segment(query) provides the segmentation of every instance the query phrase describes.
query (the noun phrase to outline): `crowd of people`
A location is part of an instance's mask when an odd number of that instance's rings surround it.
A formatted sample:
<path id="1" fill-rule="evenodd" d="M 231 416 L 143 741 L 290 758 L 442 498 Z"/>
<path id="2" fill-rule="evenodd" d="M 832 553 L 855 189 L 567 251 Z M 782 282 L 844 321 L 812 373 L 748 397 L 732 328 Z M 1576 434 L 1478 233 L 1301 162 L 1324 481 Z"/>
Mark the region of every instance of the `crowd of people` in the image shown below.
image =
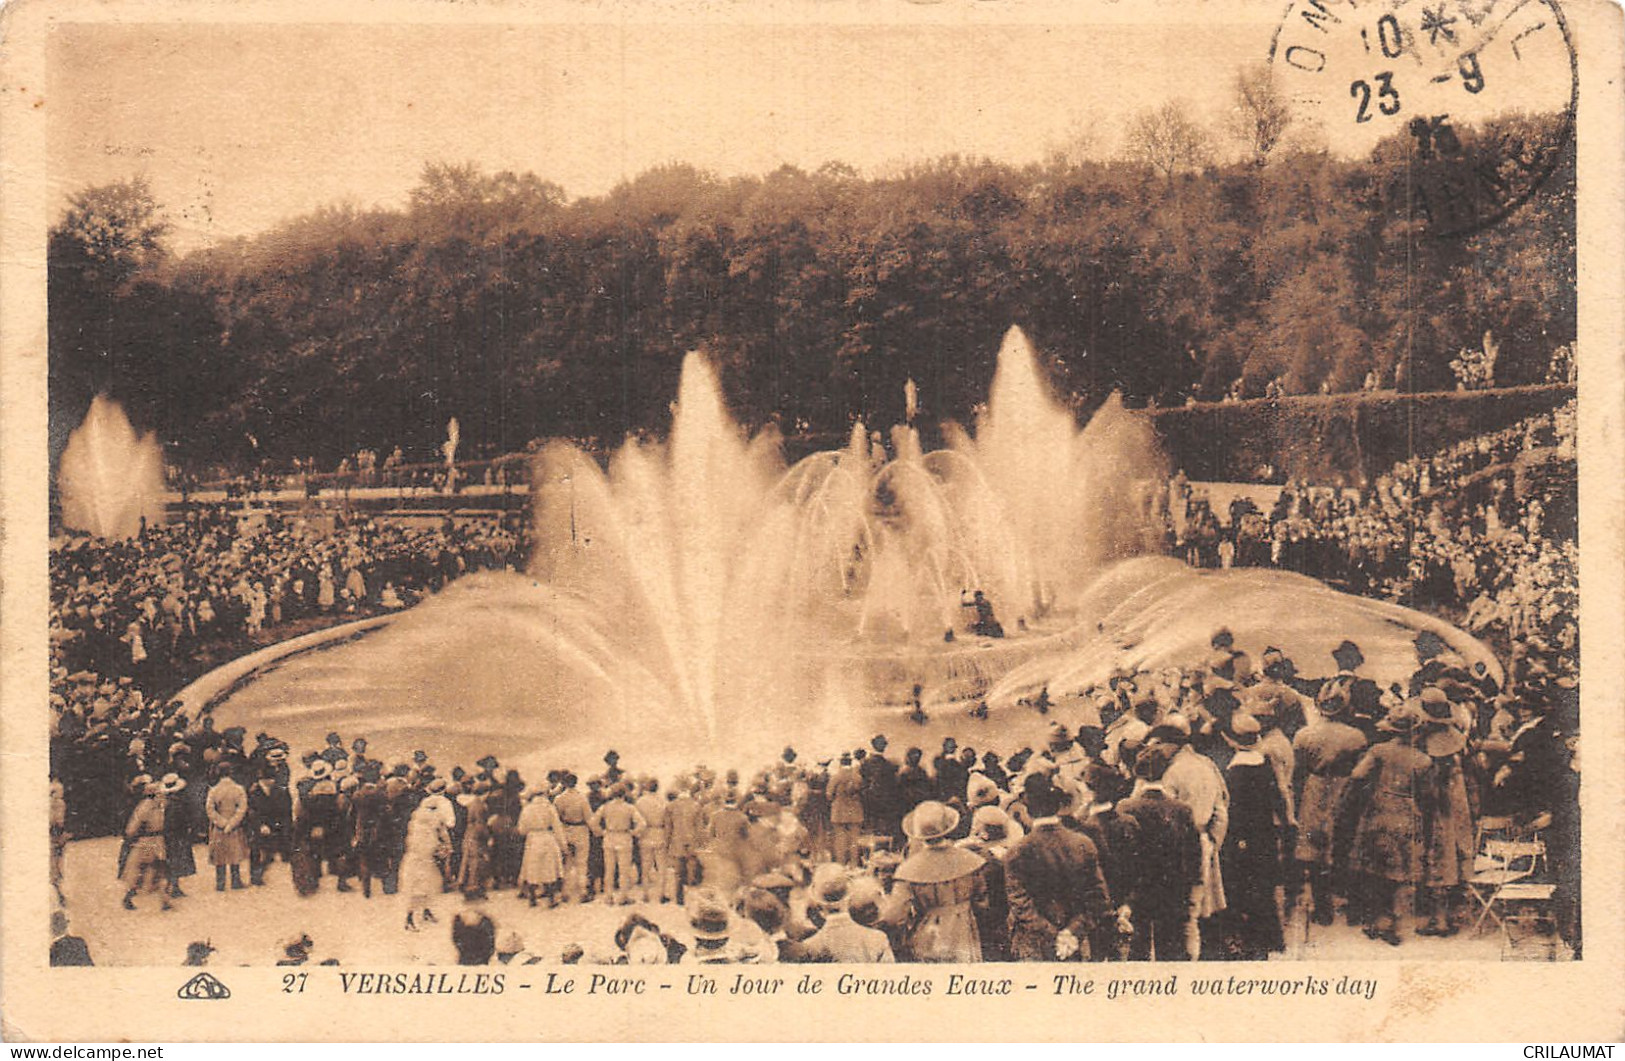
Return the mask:
<path id="1" fill-rule="evenodd" d="M 497 524 L 466 524 L 419 530 L 360 521 L 322 537 L 276 519 L 249 530 L 222 513 L 204 513 L 122 543 L 76 543 L 53 551 L 53 879 L 68 837 L 122 834 L 116 872 L 132 912 L 185 902 L 202 843 L 218 890 L 280 886 L 279 862 L 299 897 L 347 891 L 345 902 L 386 902 L 401 932 L 449 932 L 461 961 L 642 963 L 1260 959 L 1285 951 L 1287 926 L 1357 925 L 1369 938 L 1400 946 L 1409 934 L 1450 936 L 1474 913 L 1468 889 L 1485 836 L 1540 837 L 1554 887 L 1553 930 L 1579 956 L 1579 706 L 1572 526 L 1544 518 L 1538 493 L 1493 506 L 1454 503 L 1473 477 L 1539 449 L 1573 453 L 1572 409 L 1407 464 L 1359 498 L 1292 486 L 1269 513 L 1237 510 L 1227 533 L 1239 562 L 1281 563 L 1349 583 L 1350 556 L 1391 547 L 1393 566 L 1366 565 L 1368 592 L 1407 582 L 1414 601 L 1432 563 L 1459 547 L 1484 563 L 1447 603 L 1471 610 L 1476 594 L 1519 603 L 1487 611 L 1505 673 L 1465 664 L 1433 633 L 1418 634 L 1410 679 L 1383 687 L 1364 674 L 1360 646 L 1345 641 L 1327 660 L 1294 661 L 1273 647 L 1251 656 L 1220 629 L 1200 665 L 1117 674 L 1062 707 L 1039 697 L 1049 730 L 1042 747 L 988 747 L 995 731 L 973 712 L 964 732 L 984 747 L 892 748 L 883 734 L 864 747 L 784 755 L 754 771 L 696 766 L 658 779 L 609 752 L 593 777 L 562 766 L 530 779 L 489 756 L 473 764 L 439 764 L 427 750 L 393 762 L 369 756 L 367 737 L 329 734 L 323 747 L 296 750 L 272 734 L 216 729 L 206 708 L 191 718 L 164 698 L 209 652 L 283 637 L 289 624 L 406 605 L 468 569 L 512 565 L 524 542 Z M 535 956 L 490 898 L 506 892 L 526 906 L 637 904 L 613 932 Z M 309 940 L 291 942 L 284 961 L 306 960 Z M 1241 541 L 1260 520 L 1267 529 L 1243 556 Z"/>
<path id="2" fill-rule="evenodd" d="M 594 962 L 741 962 L 1263 959 L 1286 948 L 1285 931 L 1301 903 L 1310 932 L 1341 919 L 1394 946 L 1407 934 L 1453 935 L 1473 913 L 1466 890 L 1482 833 L 1543 834 L 1559 892 L 1555 929 L 1578 952 L 1578 681 L 1560 657 L 1520 652 L 1502 683 L 1482 667 L 1468 668 L 1431 632 L 1416 637 L 1417 668 L 1407 684 L 1382 688 L 1364 675 L 1358 645 L 1340 644 L 1323 677 L 1307 678 L 1277 649 L 1252 659 L 1219 630 L 1204 666 L 1114 675 L 1069 724 L 1054 717 L 1044 747 L 979 752 L 947 738 L 933 758 L 917 747 L 895 759 L 886 738 L 809 763 L 788 747 L 779 761 L 751 775 L 699 766 L 664 779 L 634 772 L 611 750 L 601 772 L 584 780 L 563 768 L 529 781 L 491 757 L 443 771 L 426 752 L 388 765 L 337 733 L 296 760 L 277 738 L 203 731 L 138 759 L 118 868 L 128 909 L 180 902 L 197 867 L 192 847 L 205 836 L 216 889 L 267 886 L 266 867 L 284 861 L 297 894 L 314 895 L 328 876 L 355 901 L 391 901 L 401 931 L 450 931 L 462 961 L 484 965 L 497 953 L 500 915 L 484 900 L 505 891 L 527 905 L 639 903 L 612 938 L 581 940 L 558 958 Z"/>
<path id="3" fill-rule="evenodd" d="M 1405 460 L 1364 490 L 1290 483 L 1266 510 L 1244 494 L 1232 499 L 1223 522 L 1202 490 L 1177 475 L 1169 484 L 1165 508 L 1167 549 L 1197 567 L 1275 566 L 1337 583 L 1356 593 L 1392 599 L 1444 615 L 1477 634 L 1502 641 L 1529 635 L 1572 649 L 1578 635 L 1578 542 L 1575 526 L 1576 408 L 1572 402 L 1561 408 L 1458 443 L 1430 457 Z"/>
<path id="4" fill-rule="evenodd" d="M 225 506 L 193 508 L 182 523 L 147 526 L 139 536 L 116 541 L 66 540 L 51 550 L 50 689 L 53 773 L 66 789 L 66 829 L 76 836 L 108 835 L 122 829 L 125 810 L 108 780 L 128 776 L 145 756 L 190 740 L 212 739 L 212 719 L 177 707 L 169 698 L 177 689 L 217 663 L 310 628 L 409 607 L 467 571 L 519 567 L 525 546 L 522 533 L 493 520 L 451 520 L 420 527 L 363 519 L 337 524 L 329 533 L 272 511 L 250 525 Z"/>

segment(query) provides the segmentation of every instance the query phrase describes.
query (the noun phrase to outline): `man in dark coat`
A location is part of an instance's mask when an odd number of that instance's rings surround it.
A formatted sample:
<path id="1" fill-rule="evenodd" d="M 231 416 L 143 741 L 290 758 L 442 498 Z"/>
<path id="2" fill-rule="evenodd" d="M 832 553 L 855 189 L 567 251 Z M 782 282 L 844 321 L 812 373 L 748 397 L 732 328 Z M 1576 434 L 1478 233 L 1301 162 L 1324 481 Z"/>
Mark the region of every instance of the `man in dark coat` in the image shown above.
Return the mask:
<path id="1" fill-rule="evenodd" d="M 931 776 L 922 765 L 923 751 L 916 746 L 906 751 L 904 764 L 898 775 L 899 796 L 904 806 L 911 809 L 924 801 L 937 798 L 936 788 Z"/>
<path id="2" fill-rule="evenodd" d="M 1135 902 L 1131 915 L 1134 928 L 1129 957 L 1134 960 L 1150 960 L 1154 947 L 1156 961 L 1190 960 L 1188 930 L 1193 892 L 1203 879 L 1203 856 L 1200 837 L 1190 807 L 1169 795 L 1160 784 L 1173 755 L 1168 747 L 1156 744 L 1142 751 L 1136 762 L 1136 772 L 1143 782 L 1135 796 L 1119 804 L 1118 810 L 1134 820 L 1138 828 L 1138 879 L 1134 889 Z"/>
<path id="3" fill-rule="evenodd" d="M 263 885 L 265 869 L 279 853 L 286 862 L 290 854 L 292 821 L 292 797 L 286 786 L 277 783 L 274 768 L 267 765 L 261 768 L 259 780 L 248 790 L 248 811 L 245 825 L 250 853 L 250 879 L 252 885 Z"/>
<path id="4" fill-rule="evenodd" d="M 1139 861 L 1139 828 L 1135 819 L 1122 811 L 1118 805 L 1128 794 L 1129 782 L 1117 769 L 1095 760 L 1086 769 L 1083 781 L 1095 800 L 1086 813 L 1069 819 L 1075 828 L 1095 844 L 1107 890 L 1119 913 L 1119 919 L 1102 921 L 1097 927 L 1097 935 L 1091 942 L 1091 956 L 1095 961 L 1121 960 L 1124 940 L 1118 924 L 1131 915 L 1141 872 Z"/>
<path id="5" fill-rule="evenodd" d="M 937 792 L 936 798 L 943 802 L 965 799 L 969 770 L 959 759 L 956 739 L 947 736 L 943 741 L 941 753 L 934 759 L 933 766 Z"/>
<path id="6" fill-rule="evenodd" d="M 863 759 L 859 769 L 863 790 L 863 801 L 866 826 L 871 833 L 890 838 L 900 837 L 903 811 L 898 785 L 898 765 L 884 755 L 888 744 L 884 735 L 878 735 L 870 742 L 874 753 Z"/>
<path id="7" fill-rule="evenodd" d="M 1111 904 L 1094 844 L 1086 837 L 1060 825 L 1059 812 L 1066 798 L 1045 774 L 1029 775 L 1022 797 L 1033 820 L 1033 830 L 1012 848 L 1005 863 L 1012 959 L 1031 961 L 1076 960 L 1088 957 L 1089 941 L 1095 938 L 1101 923 L 1112 915 Z"/>
<path id="8" fill-rule="evenodd" d="M 1347 721 L 1370 737 L 1374 734 L 1376 725 L 1388 712 L 1382 701 L 1382 689 L 1373 681 L 1356 673 L 1365 661 L 1363 654 L 1356 643 L 1345 640 L 1331 653 L 1340 671 L 1328 681 L 1343 684 L 1349 705 Z"/>
<path id="9" fill-rule="evenodd" d="M 373 876 L 385 879 L 389 877 L 390 839 L 386 823 L 388 800 L 382 785 L 368 782 L 360 785 L 354 794 L 351 806 L 353 821 L 353 847 L 355 858 L 355 866 L 364 897 L 371 898 Z"/>

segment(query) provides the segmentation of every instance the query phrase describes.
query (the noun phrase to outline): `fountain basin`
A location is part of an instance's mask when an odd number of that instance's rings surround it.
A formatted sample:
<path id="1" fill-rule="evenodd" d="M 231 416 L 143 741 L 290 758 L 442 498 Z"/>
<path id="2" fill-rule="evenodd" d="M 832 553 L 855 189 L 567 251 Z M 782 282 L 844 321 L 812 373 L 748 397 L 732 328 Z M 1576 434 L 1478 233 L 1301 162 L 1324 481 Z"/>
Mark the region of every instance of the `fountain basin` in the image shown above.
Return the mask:
<path id="1" fill-rule="evenodd" d="M 1074 694 L 1119 666 L 1199 665 L 1208 656 L 1211 632 L 1224 625 L 1255 659 L 1270 645 L 1283 648 L 1307 676 L 1332 672 L 1331 649 L 1346 637 L 1359 643 L 1368 660 L 1363 672 L 1383 683 L 1405 680 L 1415 667 L 1412 641 L 1419 630 L 1434 630 L 1467 663 L 1483 662 L 1498 677 L 1501 670 L 1487 647 L 1467 634 L 1419 612 L 1342 593 L 1304 576 L 1270 570 L 1200 571 L 1161 557 L 1127 560 L 1106 569 L 1087 588 L 1072 619 L 1006 639 L 904 644 L 832 643 L 807 650 L 787 673 L 802 677 L 759 705 L 750 722 L 711 733 L 649 687 L 629 701 L 612 699 L 614 688 L 578 640 L 561 636 L 557 624 L 571 617 L 544 585 L 522 575 L 472 575 L 409 612 L 311 634 L 220 668 L 179 694 L 191 710 L 213 703 L 219 728 L 236 725 L 286 738 L 298 752 L 321 747 L 328 732 L 367 737 L 371 753 L 393 763 L 422 748 L 439 762 L 470 764 L 488 753 L 527 771 L 565 766 L 590 772 L 612 746 L 633 769 L 678 769 L 698 762 L 754 768 L 772 761 L 787 743 L 820 760 L 885 731 L 896 745 L 929 745 L 947 734 L 978 747 L 1010 749 L 1039 740 L 1051 718 L 1075 725 L 1083 709 Z M 930 721 L 922 727 L 906 720 L 912 683 L 922 683 Z M 1046 685 L 1059 706 L 1047 719 L 1017 704 Z M 989 719 L 968 718 L 969 706 L 982 695 L 989 701 Z"/>

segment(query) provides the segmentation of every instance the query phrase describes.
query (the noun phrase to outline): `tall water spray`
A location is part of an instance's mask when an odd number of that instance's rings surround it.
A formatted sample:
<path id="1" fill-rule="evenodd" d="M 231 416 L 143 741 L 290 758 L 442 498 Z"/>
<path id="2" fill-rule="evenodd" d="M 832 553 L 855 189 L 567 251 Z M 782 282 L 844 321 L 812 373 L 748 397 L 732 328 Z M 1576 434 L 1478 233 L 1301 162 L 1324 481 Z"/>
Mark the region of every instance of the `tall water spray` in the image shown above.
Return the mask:
<path id="1" fill-rule="evenodd" d="M 1026 338 L 1013 329 L 1002 346 L 989 401 L 970 430 L 945 427 L 946 446 L 928 454 L 910 423 L 893 428 L 889 444 L 857 422 L 844 449 L 814 454 L 787 468 L 772 430 L 751 437 L 728 415 L 714 370 L 699 354 L 685 360 L 671 435 L 664 443 L 629 440 L 603 469 L 590 455 L 562 442 L 543 449 L 534 472 L 535 553 L 530 575 L 483 573 L 464 578 L 362 642 L 288 660 L 230 694 L 220 715 L 318 746 L 328 731 L 357 731 L 397 755 L 422 747 L 464 763 L 489 753 L 533 766 L 589 768 L 612 745 L 642 768 L 770 762 L 785 744 L 826 753 L 901 722 L 912 685 L 923 683 L 935 737 L 967 725 L 965 701 L 985 700 L 992 708 L 978 739 L 1041 740 L 1045 718 L 1014 705 L 1044 688 L 1067 719 L 1084 687 L 1123 665 L 1201 664 L 1216 626 L 1228 626 L 1248 652 L 1281 645 L 1311 673 L 1344 636 L 1360 642 L 1371 674 L 1391 681 L 1410 673 L 1414 630 L 1435 629 L 1467 660 L 1496 668 L 1488 651 L 1461 632 L 1396 606 L 1338 593 L 1307 577 L 1269 570 L 1198 571 L 1157 553 L 1145 489 L 1165 471 L 1148 422 L 1109 399 L 1081 431 L 1072 412 L 1052 396 Z M 1007 637 L 975 632 L 961 594 L 978 588 L 994 603 Z"/>
<path id="2" fill-rule="evenodd" d="M 165 485 L 161 448 L 154 434 L 137 434 L 118 403 L 100 394 L 93 400 L 84 420 L 71 433 L 59 464 L 58 481 L 63 526 L 105 538 L 129 537 L 139 533 L 143 517 L 150 522 L 163 518 Z"/>
<path id="3" fill-rule="evenodd" d="M 905 648 L 940 653 L 945 630 L 963 624 L 962 594 L 979 588 L 1007 612 L 1013 630 L 1044 617 L 1105 558 L 1138 547 L 1144 515 L 1129 504 L 1134 482 L 1154 476 L 1160 467 L 1150 427 L 1112 401 L 1084 431 L 1047 390 L 1029 342 L 1012 328 L 1000 352 L 991 401 L 971 433 L 949 426 L 949 448 L 925 454 L 912 426 L 894 427 L 890 460 L 858 423 L 846 451 L 815 453 L 786 470 L 778 437 L 769 430 L 751 438 L 728 416 L 714 371 L 700 354 L 684 363 L 671 436 L 664 444 L 630 440 L 604 470 L 582 451 L 561 442 L 542 452 L 537 475 L 535 573 L 553 599 L 561 654 L 588 663 L 597 698 L 634 708 L 658 698 L 714 738 L 770 704 L 775 717 L 828 718 L 869 694 L 850 659 L 855 646 L 883 646 L 889 659 Z"/>

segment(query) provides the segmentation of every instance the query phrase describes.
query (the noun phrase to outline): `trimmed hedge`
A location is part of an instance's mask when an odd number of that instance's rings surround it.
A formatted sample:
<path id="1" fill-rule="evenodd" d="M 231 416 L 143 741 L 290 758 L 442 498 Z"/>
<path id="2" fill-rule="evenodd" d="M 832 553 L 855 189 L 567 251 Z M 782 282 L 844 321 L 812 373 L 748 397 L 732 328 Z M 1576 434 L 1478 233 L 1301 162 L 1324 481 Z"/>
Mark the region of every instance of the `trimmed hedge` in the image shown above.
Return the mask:
<path id="1" fill-rule="evenodd" d="M 1159 410 L 1150 412 L 1172 466 L 1199 481 L 1276 481 L 1299 477 L 1313 482 L 1353 484 L 1375 478 L 1412 454 L 1429 454 L 1472 435 L 1493 431 L 1558 407 L 1576 395 L 1573 384 L 1547 384 L 1478 391 L 1406 394 L 1390 392 L 1297 396 Z"/>

